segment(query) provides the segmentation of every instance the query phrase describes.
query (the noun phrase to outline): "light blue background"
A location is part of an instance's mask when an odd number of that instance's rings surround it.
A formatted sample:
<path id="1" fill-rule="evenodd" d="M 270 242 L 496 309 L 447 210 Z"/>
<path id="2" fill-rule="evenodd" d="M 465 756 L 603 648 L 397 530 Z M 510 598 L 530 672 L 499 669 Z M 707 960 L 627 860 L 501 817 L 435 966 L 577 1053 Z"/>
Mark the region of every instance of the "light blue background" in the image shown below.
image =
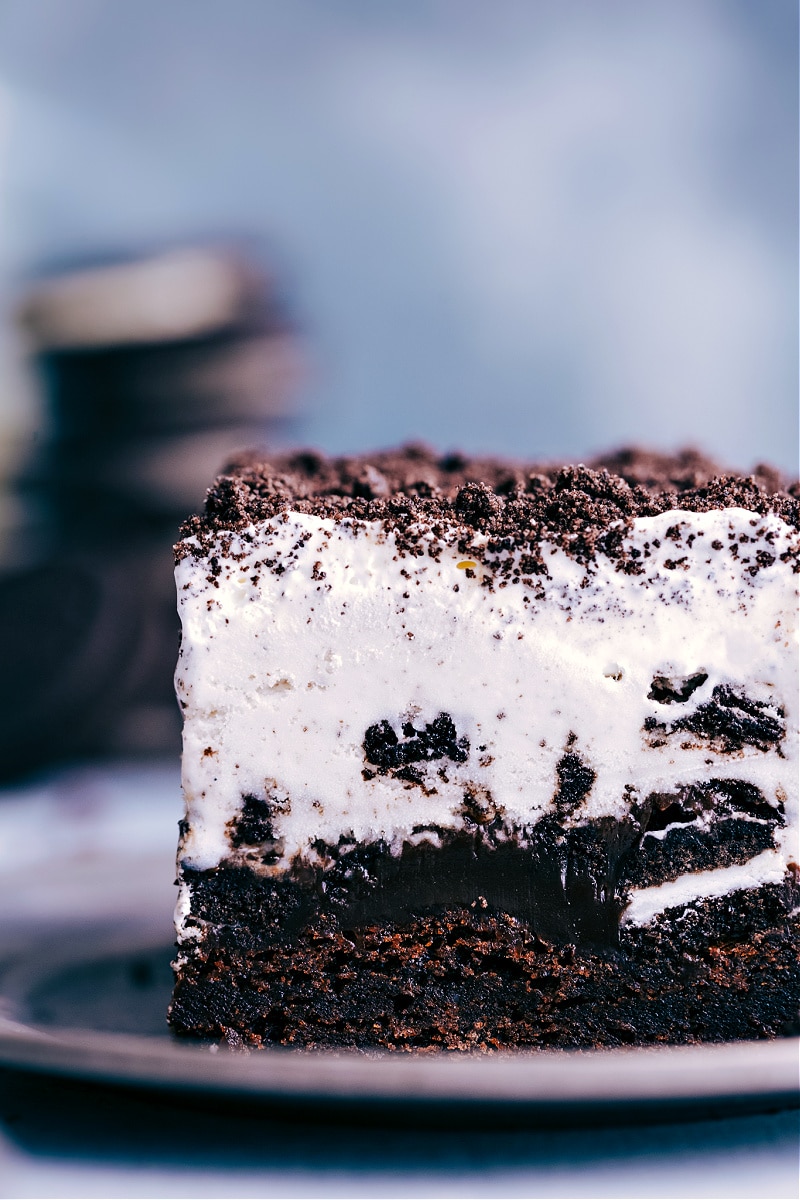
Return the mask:
<path id="1" fill-rule="evenodd" d="M 60 257 L 213 234 L 251 234 L 267 243 L 307 334 L 310 373 L 304 390 L 305 420 L 291 436 L 341 452 L 423 437 L 442 447 L 576 458 L 630 440 L 666 448 L 694 442 L 735 467 L 766 459 L 793 470 L 797 452 L 797 12 L 794 0 L 519 0 L 397 0 L 225 0 L 5 0 L 0 10 L 1 277 L 6 302 L 29 272 Z"/>

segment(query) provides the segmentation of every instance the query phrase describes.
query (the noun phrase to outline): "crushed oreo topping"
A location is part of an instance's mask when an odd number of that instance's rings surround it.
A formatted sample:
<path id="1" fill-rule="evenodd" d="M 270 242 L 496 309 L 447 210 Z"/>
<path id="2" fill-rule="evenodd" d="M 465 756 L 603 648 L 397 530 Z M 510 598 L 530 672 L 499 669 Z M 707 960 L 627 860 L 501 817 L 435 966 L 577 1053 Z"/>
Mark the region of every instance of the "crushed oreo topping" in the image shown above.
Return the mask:
<path id="1" fill-rule="evenodd" d="M 356 524 L 378 519 L 394 530 L 400 552 L 424 553 L 421 531 L 458 527 L 465 554 L 476 532 L 487 536 L 485 559 L 502 559 L 511 546 L 521 551 L 521 566 L 513 569 L 529 581 L 544 570 L 539 546 L 543 540 L 559 546 L 579 561 L 587 564 L 600 553 L 618 559 L 620 569 L 636 574 L 643 569 L 635 558 L 625 559 L 624 536 L 634 518 L 655 515 L 676 508 L 695 513 L 740 506 L 760 515 L 775 513 L 791 526 L 800 524 L 800 490 L 769 468 L 760 466 L 748 477 L 727 474 L 694 450 L 667 457 L 629 448 L 597 459 L 586 466 L 521 465 L 494 459 L 468 458 L 454 453 L 441 458 L 425 446 L 411 445 L 398 450 L 359 457 L 328 458 L 310 450 L 268 460 L 252 452 L 233 461 L 208 491 L 204 513 L 185 522 L 177 557 L 207 554 L 219 533 L 236 532 L 289 510 Z M 751 572 L 770 566 L 764 553 L 754 558 Z"/>

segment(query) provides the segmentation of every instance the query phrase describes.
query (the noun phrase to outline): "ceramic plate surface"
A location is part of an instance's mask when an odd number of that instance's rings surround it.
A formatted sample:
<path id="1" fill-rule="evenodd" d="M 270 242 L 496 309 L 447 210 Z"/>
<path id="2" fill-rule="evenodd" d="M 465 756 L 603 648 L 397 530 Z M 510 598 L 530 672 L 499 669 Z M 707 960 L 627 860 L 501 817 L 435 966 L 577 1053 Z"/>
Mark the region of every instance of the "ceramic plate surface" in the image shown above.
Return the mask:
<path id="1" fill-rule="evenodd" d="M 798 1039 L 701 1047 L 631 1049 L 584 1052 L 520 1052 L 492 1055 L 407 1055 L 312 1052 L 284 1050 L 238 1053 L 179 1042 L 168 1031 L 164 1020 L 171 984 L 174 848 L 181 807 L 177 767 L 123 767 L 62 772 L 41 784 L 0 795 L 0 1066 L 131 1088 L 171 1089 L 196 1099 L 324 1108 L 331 1114 L 424 1111 L 426 1119 L 528 1120 L 598 1120 L 620 1112 L 640 1118 L 794 1106 L 800 1103 L 800 1043 Z"/>

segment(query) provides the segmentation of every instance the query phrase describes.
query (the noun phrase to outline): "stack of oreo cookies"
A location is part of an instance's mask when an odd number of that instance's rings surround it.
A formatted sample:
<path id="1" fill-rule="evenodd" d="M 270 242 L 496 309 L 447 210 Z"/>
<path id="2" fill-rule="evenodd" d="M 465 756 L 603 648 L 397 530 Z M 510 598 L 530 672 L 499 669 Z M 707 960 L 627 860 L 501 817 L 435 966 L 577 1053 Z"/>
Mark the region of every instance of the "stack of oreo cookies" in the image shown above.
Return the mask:
<path id="1" fill-rule="evenodd" d="M 272 440 L 277 429 L 291 420 L 299 361 L 297 339 L 266 273 L 240 252 L 215 247 L 175 250 L 130 262 L 95 266 L 48 278 L 32 288 L 20 311 L 45 395 L 45 427 L 17 485 L 28 515 L 25 544 L 14 547 L 14 560 L 25 565 L 0 577 L 1 650 L 8 669 L 0 737 L 0 771 L 7 776 L 67 756 L 178 750 L 180 727 L 171 685 L 178 640 L 170 550 L 180 520 L 201 501 L 208 481 L 239 446 Z"/>
<path id="2" fill-rule="evenodd" d="M 273 423 L 290 416 L 296 342 L 263 274 L 246 259 L 219 250 L 185 250 L 127 264 L 83 270 L 42 283 L 31 292 L 19 315 L 32 340 L 48 403 L 48 426 L 41 451 L 28 467 L 21 485 L 45 510 L 49 540 L 57 546 L 117 543 L 120 538 L 149 539 L 154 532 L 173 536 L 177 522 L 202 499 L 207 482 L 233 447 L 261 442 Z"/>

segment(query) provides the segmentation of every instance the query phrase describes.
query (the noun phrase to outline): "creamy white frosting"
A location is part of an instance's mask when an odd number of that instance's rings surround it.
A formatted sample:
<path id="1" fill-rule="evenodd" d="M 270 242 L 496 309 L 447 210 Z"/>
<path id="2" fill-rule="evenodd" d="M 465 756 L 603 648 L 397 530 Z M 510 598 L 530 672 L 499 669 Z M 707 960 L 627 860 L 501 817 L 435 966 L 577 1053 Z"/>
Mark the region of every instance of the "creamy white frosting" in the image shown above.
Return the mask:
<path id="1" fill-rule="evenodd" d="M 183 635 L 176 685 L 185 718 L 183 782 L 189 825 L 182 861 L 201 869 L 215 866 L 231 852 L 226 826 L 240 811 L 244 794 L 281 799 L 273 830 L 283 846 L 277 870 L 297 854 L 311 856 L 314 838 L 335 843 L 343 833 L 359 841 L 384 838 L 397 848 L 421 825 L 458 826 L 466 786 L 489 792 L 509 823 L 532 824 L 551 808 L 557 787 L 556 765 L 569 746 L 597 776 L 577 820 L 628 812 L 633 798 L 712 778 L 747 780 L 772 803 L 784 802 L 787 820 L 776 851 L 783 863 L 797 854 L 797 577 L 780 557 L 797 538 L 781 519 L 733 508 L 700 514 L 678 511 L 635 520 L 624 546 L 638 552 L 643 574 L 627 574 L 602 554 L 587 567 L 552 545 L 543 547 L 549 577 L 536 577 L 537 591 L 523 583 L 491 589 L 482 585 L 481 538 L 474 540 L 472 579 L 455 544 L 428 536 L 439 558 L 400 553 L 393 533 L 376 521 L 360 526 L 289 512 L 237 534 L 225 534 L 203 557 L 184 556 L 176 571 Z M 659 747 L 642 731 L 647 717 L 668 724 L 709 699 L 716 684 L 726 684 L 785 713 L 786 735 L 779 752 L 747 746 L 731 755 L 692 735 L 673 734 Z M 406 719 L 419 728 L 445 711 L 471 746 L 465 763 L 437 760 L 423 765 L 426 788 L 379 774 L 364 779 L 366 728 L 387 719 L 398 733 Z M 647 698 L 655 676 L 683 679 L 701 672 L 709 677 L 686 703 L 666 705 Z M 775 559 L 751 574 L 758 548 Z M 742 533 L 748 538 L 735 557 L 729 549 Z M 629 913 L 651 911 L 643 898 Z M 665 535 L 678 524 L 680 542 Z"/>

